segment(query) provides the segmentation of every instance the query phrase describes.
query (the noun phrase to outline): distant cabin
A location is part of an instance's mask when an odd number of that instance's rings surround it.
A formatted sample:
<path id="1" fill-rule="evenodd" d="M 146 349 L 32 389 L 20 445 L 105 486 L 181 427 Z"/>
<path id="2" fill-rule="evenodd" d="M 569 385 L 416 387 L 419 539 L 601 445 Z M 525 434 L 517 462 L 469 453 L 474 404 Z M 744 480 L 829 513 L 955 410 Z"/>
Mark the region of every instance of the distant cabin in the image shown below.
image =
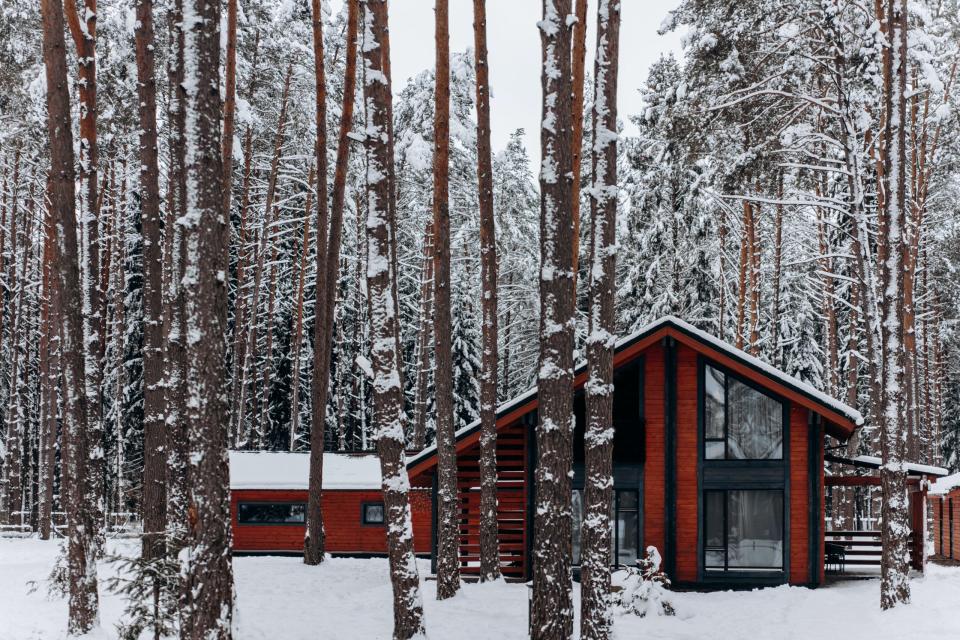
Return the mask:
<path id="1" fill-rule="evenodd" d="M 297 554 L 303 552 L 309 472 L 309 453 L 231 451 L 230 458 L 231 518 L 233 533 L 233 550 L 238 553 Z M 379 461 L 375 454 L 324 453 L 322 503 L 327 552 L 337 555 L 373 556 L 387 554 L 386 530 Z M 431 501 L 428 489 L 415 489 L 410 495 L 416 553 L 429 554 L 431 535 Z"/>
<path id="2" fill-rule="evenodd" d="M 932 484 L 928 494 L 928 505 L 931 512 L 933 548 L 934 556 L 940 559 L 960 562 L 960 473 L 941 478 Z"/>
<path id="3" fill-rule="evenodd" d="M 825 525 L 824 516 L 824 441 L 827 434 L 845 442 L 862 423 L 862 416 L 854 409 L 677 318 L 665 317 L 618 342 L 615 357 L 614 429 L 614 501 L 611 507 L 615 529 L 611 546 L 611 565 L 633 565 L 649 544 L 661 552 L 666 572 L 679 586 L 710 587 L 723 586 L 746 587 L 781 584 L 818 585 L 824 578 Z M 535 388 L 499 407 L 496 420 L 500 559 L 505 576 L 526 580 L 532 577 L 537 424 L 538 396 Z M 460 546 L 461 571 L 465 576 L 479 571 L 479 423 L 474 423 L 455 434 L 461 507 Z M 572 561 L 579 566 L 584 477 L 584 384 L 587 369 L 583 364 L 576 369 Z M 426 489 L 436 484 L 437 452 L 431 447 L 407 461 L 412 485 Z M 956 517 L 960 522 L 960 499 Z"/>

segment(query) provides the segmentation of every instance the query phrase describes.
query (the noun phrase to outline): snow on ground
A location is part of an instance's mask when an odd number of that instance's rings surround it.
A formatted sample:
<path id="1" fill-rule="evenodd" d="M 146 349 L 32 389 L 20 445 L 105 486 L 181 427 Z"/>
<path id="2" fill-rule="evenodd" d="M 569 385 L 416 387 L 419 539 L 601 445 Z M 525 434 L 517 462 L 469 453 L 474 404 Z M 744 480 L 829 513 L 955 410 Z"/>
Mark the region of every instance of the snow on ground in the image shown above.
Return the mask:
<path id="1" fill-rule="evenodd" d="M 912 579 L 913 604 L 883 613 L 879 612 L 878 580 L 848 581 L 815 590 L 793 587 L 777 587 L 749 592 L 671 593 L 677 617 L 644 619 L 617 615 L 614 629 L 617 640 L 642 637 L 675 640 L 732 640 L 742 638 L 885 640 L 960 638 L 960 616 L 955 611 L 960 598 L 960 567 L 929 566 L 927 576 Z M 237 589 L 236 640 L 314 640 L 389 639 L 392 624 L 391 593 L 386 559 L 333 559 L 319 567 L 305 567 L 298 557 L 242 557 L 235 559 Z M 30 539 L 0 539 L 0 640 L 59 640 L 65 637 L 66 601 L 47 598 L 44 583 L 57 552 L 57 544 Z M 458 596 L 442 603 L 435 600 L 435 582 L 426 581 L 423 588 L 428 632 L 432 639 L 482 640 L 518 640 L 526 637 L 527 587 L 521 584 L 465 585 Z M 123 601 L 111 594 L 102 595 L 102 627 L 95 640 L 115 640 L 113 626 L 123 610 Z M 114 543 L 113 550 L 136 552 L 135 542 Z M 100 577 L 109 576 L 113 567 L 101 564 Z M 36 581 L 41 587 L 29 594 L 29 581 Z M 421 564 L 421 575 L 427 574 L 428 563 Z"/>

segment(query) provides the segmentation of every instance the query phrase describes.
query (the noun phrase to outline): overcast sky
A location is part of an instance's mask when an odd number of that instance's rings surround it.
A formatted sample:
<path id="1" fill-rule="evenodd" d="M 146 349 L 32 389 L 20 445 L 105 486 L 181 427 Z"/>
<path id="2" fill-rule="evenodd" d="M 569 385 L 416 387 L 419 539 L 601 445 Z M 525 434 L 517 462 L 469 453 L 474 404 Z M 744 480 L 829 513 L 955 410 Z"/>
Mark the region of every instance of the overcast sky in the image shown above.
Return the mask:
<path id="1" fill-rule="evenodd" d="M 525 128 L 528 153 L 534 158 L 539 157 L 539 126 L 541 103 L 540 73 L 541 47 L 537 22 L 542 16 L 541 0 L 487 0 L 487 24 L 491 93 L 492 144 L 495 151 L 502 149 L 515 129 Z M 639 112 L 642 102 L 637 90 L 645 81 L 649 66 L 663 53 L 680 51 L 680 35 L 674 32 L 661 37 L 656 31 L 669 11 L 679 4 L 679 0 L 624 0 L 622 4 L 620 49 L 618 110 L 622 119 Z M 407 79 L 434 65 L 434 0 L 391 0 L 389 4 L 391 55 L 395 95 L 405 86 Z M 473 23 L 472 0 L 450 0 L 450 51 L 463 51 L 473 45 Z M 595 42 L 596 0 L 588 0 L 587 67 L 592 71 Z M 335 1 L 330 3 L 336 12 L 342 3 Z"/>

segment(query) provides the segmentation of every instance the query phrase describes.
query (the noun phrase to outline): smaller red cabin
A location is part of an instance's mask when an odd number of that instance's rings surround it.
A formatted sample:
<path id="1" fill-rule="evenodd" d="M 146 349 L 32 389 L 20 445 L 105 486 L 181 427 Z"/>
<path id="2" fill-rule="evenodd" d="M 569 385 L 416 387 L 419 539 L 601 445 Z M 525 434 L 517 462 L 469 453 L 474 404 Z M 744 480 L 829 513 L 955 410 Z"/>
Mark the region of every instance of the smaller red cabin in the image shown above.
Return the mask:
<path id="1" fill-rule="evenodd" d="M 951 560 L 960 562 L 960 472 L 939 479 L 931 485 L 928 495 L 928 504 L 932 517 L 931 535 L 933 540 L 933 555 L 941 559 Z"/>
<path id="2" fill-rule="evenodd" d="M 309 471 L 309 453 L 269 452 L 234 452 L 230 453 L 231 519 L 233 534 L 233 550 L 237 553 L 277 554 L 302 553 L 304 540 Z M 323 513 L 327 552 L 336 555 L 385 555 L 387 551 L 385 516 L 382 494 L 379 461 L 375 454 L 325 453 L 322 495 Z M 414 489 L 410 493 L 415 549 L 417 553 L 430 554 L 432 533 L 431 500 L 429 489 Z"/>

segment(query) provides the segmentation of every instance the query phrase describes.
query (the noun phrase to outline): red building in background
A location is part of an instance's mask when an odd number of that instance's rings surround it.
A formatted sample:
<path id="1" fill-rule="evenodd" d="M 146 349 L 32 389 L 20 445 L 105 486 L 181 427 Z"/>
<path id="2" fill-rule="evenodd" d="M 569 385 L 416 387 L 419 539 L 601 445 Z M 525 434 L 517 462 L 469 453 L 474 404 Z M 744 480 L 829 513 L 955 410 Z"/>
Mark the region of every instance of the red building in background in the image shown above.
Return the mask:
<path id="1" fill-rule="evenodd" d="M 270 554 L 302 553 L 303 547 L 309 471 L 309 454 L 281 452 L 234 452 L 230 453 L 231 514 L 234 552 Z M 386 534 L 379 461 L 374 454 L 325 453 L 322 498 L 327 553 L 360 556 L 386 554 Z M 415 489 L 410 495 L 416 553 L 428 554 L 431 548 L 431 502 L 429 490 Z"/>

